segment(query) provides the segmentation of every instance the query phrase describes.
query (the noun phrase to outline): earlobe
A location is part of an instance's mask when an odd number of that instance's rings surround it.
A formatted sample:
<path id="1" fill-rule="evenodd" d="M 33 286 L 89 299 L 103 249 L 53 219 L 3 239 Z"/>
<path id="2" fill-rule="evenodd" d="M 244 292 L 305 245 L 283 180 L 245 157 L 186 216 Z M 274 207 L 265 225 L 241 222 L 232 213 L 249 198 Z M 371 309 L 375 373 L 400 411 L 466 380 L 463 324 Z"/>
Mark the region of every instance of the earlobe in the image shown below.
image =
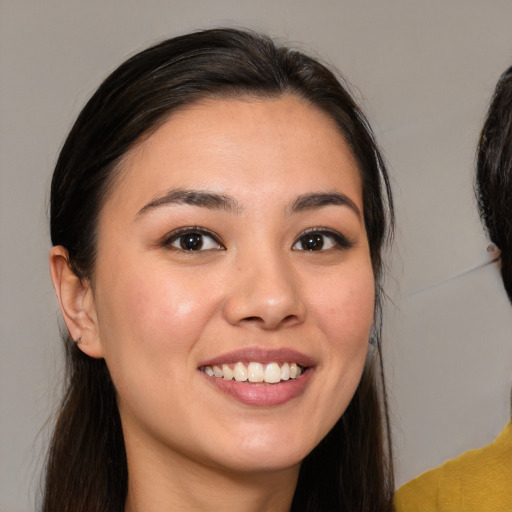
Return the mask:
<path id="1" fill-rule="evenodd" d="M 103 358 L 103 350 L 100 339 L 95 304 L 90 282 L 77 276 L 71 267 L 67 250 L 62 246 L 53 246 L 50 252 L 50 271 L 54 289 L 58 299 L 62 315 L 70 335 L 84 353 L 95 358 Z"/>

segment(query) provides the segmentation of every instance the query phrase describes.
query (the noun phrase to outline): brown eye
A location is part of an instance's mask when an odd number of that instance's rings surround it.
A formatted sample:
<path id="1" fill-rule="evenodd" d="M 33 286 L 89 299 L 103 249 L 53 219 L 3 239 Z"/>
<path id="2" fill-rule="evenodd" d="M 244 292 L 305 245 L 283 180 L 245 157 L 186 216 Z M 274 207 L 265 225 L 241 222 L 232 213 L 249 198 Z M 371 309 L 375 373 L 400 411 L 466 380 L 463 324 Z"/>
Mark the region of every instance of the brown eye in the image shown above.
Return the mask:
<path id="1" fill-rule="evenodd" d="M 199 250 L 203 247 L 203 236 L 199 233 L 191 233 L 189 234 L 180 236 L 178 240 L 179 240 L 180 248 L 184 250 L 194 251 Z"/>
<path id="2" fill-rule="evenodd" d="M 226 248 L 218 241 L 214 235 L 203 231 L 189 228 L 185 230 L 179 230 L 171 234 L 166 240 L 163 245 L 166 246 L 170 246 L 171 248 L 189 252 L 197 252 L 211 250 L 222 250 Z"/>
<path id="3" fill-rule="evenodd" d="M 308 251 L 317 251 L 322 249 L 324 245 L 324 236 L 320 234 L 309 234 L 301 238 L 300 243 L 302 249 Z"/>
<path id="4" fill-rule="evenodd" d="M 331 249 L 347 249 L 353 246 L 353 243 L 340 233 L 334 231 L 318 230 L 312 230 L 302 234 L 293 245 L 292 249 L 295 250 L 312 252 L 315 251 L 325 251 Z"/>

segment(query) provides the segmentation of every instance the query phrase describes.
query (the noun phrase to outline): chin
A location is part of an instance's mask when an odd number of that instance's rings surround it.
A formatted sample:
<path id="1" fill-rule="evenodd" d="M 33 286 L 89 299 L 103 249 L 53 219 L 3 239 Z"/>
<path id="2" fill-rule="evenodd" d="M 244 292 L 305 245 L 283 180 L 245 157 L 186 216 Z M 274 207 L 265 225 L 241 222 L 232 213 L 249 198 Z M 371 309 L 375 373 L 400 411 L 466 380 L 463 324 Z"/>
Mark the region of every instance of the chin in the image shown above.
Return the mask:
<path id="1" fill-rule="evenodd" d="M 280 436 L 269 439 L 246 439 L 237 444 L 235 451 L 230 450 L 232 456 L 226 459 L 226 463 L 230 465 L 235 471 L 248 472 L 258 472 L 279 471 L 289 469 L 294 467 L 298 468 L 303 460 L 317 444 L 313 442 L 306 443 L 304 438 L 300 439 L 298 443 L 293 443 L 290 435 L 284 437 Z"/>
<path id="2" fill-rule="evenodd" d="M 263 456 L 261 454 L 255 455 L 246 454 L 227 460 L 223 466 L 228 468 L 235 473 L 241 474 L 248 474 L 276 472 L 285 471 L 294 469 L 298 470 L 302 461 L 306 454 L 302 457 L 291 457 L 285 454 L 274 454 Z"/>

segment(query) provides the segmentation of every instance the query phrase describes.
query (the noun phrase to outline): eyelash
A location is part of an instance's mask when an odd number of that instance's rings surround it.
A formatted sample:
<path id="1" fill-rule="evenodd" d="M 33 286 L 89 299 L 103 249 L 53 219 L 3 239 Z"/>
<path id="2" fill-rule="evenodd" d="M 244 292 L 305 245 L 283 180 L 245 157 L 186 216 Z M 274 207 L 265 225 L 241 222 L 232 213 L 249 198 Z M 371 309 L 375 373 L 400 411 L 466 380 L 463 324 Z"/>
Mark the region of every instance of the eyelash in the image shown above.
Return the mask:
<path id="1" fill-rule="evenodd" d="M 301 233 L 294 242 L 292 246 L 292 250 L 311 252 L 324 252 L 330 250 L 341 250 L 353 248 L 354 243 L 339 232 L 323 228 L 309 228 Z M 202 249 L 205 251 L 214 249 L 221 250 L 225 250 L 226 248 L 216 233 L 201 227 L 190 226 L 177 229 L 170 233 L 162 240 L 161 245 L 173 249 L 184 252 L 201 252 L 204 242 L 204 237 L 208 237 L 219 246 L 216 248 Z M 326 249 L 320 248 L 319 250 L 303 248 L 296 248 L 297 245 L 305 240 L 308 237 L 318 236 L 330 239 L 333 243 L 333 246 Z M 201 246 L 196 250 L 172 245 L 186 235 L 199 235 L 201 238 Z M 324 239 L 322 239 L 322 247 L 324 244 Z"/>

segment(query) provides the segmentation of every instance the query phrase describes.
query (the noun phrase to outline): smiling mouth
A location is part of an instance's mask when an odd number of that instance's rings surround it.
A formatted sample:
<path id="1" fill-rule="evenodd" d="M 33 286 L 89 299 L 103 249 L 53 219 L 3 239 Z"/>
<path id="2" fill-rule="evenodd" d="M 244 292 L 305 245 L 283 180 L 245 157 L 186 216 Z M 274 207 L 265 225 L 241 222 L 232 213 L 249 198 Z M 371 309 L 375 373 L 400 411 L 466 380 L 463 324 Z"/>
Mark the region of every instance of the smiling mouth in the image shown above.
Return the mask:
<path id="1" fill-rule="evenodd" d="M 247 365 L 242 362 L 238 362 L 233 365 L 224 364 L 220 365 L 208 365 L 198 368 L 208 376 L 226 380 L 233 380 L 240 382 L 275 384 L 282 382 L 299 378 L 308 368 L 293 362 L 278 363 L 274 362 L 264 364 L 257 362 L 249 362 Z"/>

